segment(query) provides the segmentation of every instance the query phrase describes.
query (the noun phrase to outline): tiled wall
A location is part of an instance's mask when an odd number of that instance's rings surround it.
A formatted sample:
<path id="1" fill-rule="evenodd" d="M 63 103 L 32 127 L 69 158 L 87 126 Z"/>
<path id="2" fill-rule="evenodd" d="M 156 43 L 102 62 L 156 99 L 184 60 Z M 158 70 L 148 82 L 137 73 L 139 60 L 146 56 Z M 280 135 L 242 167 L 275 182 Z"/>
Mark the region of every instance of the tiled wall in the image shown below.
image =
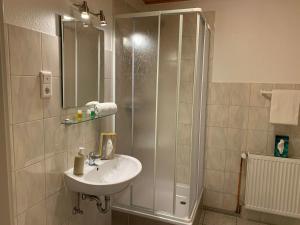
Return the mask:
<path id="1" fill-rule="evenodd" d="M 84 202 L 82 207 L 85 212 L 84 216 L 72 216 L 72 208 L 74 204 L 74 195 L 65 189 L 63 179 L 63 173 L 67 168 L 72 167 L 74 156 L 77 152 L 79 146 L 85 146 L 87 152 L 97 150 L 98 135 L 100 131 L 100 122 L 98 121 L 68 127 L 60 124 L 63 115 L 75 112 L 75 109 L 67 110 L 62 110 L 61 101 L 61 83 L 60 62 L 59 37 L 48 35 L 34 31 L 6 24 L 6 41 L 7 71 L 9 91 L 8 95 L 10 106 L 11 157 L 12 164 L 11 169 L 11 175 L 13 179 L 13 188 L 12 192 L 14 208 L 15 225 L 46 225 L 87 224 L 104 224 L 108 217 L 103 217 L 97 212 L 95 203 Z M 49 99 L 40 99 L 40 78 L 38 73 L 42 70 L 51 70 L 53 75 L 53 96 Z M 111 99 L 110 88 L 112 84 L 111 77 L 111 70 L 106 68 L 105 82 L 106 88 L 105 99 Z M 111 54 L 107 54 L 107 60 Z M 107 65 L 111 64 L 107 61 Z"/>
<path id="2" fill-rule="evenodd" d="M 205 196 L 204 203 L 206 206 L 234 211 L 236 206 L 236 202 L 238 182 L 238 175 L 240 167 L 240 155 L 242 152 L 259 153 L 273 155 L 275 135 L 280 134 L 285 135 L 289 135 L 290 139 L 289 146 L 289 153 L 290 157 L 300 157 L 300 126 L 293 126 L 273 125 L 269 123 L 270 100 L 260 94 L 260 90 L 285 89 L 300 89 L 300 85 L 288 84 L 265 84 L 245 83 L 241 84 L 237 83 L 209 83 L 209 87 L 207 111 L 207 130 L 206 143 Z M 242 202 L 244 195 L 245 175 L 243 175 Z"/>

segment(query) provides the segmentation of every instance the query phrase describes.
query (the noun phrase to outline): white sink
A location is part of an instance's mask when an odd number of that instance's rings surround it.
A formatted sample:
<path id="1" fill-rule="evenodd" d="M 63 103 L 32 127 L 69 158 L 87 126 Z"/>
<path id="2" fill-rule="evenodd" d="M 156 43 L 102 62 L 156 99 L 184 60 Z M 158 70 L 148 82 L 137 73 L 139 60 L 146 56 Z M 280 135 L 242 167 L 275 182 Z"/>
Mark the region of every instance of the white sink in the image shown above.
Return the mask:
<path id="1" fill-rule="evenodd" d="M 95 160 L 96 166 L 89 166 L 86 160 L 84 167 L 84 175 L 78 176 L 73 174 L 73 167 L 65 172 L 65 178 L 66 184 L 71 191 L 78 192 L 93 195 L 110 195 L 121 191 L 125 189 L 142 170 L 142 166 L 139 160 L 130 156 L 124 155 L 115 155 L 114 159 L 110 160 Z"/>

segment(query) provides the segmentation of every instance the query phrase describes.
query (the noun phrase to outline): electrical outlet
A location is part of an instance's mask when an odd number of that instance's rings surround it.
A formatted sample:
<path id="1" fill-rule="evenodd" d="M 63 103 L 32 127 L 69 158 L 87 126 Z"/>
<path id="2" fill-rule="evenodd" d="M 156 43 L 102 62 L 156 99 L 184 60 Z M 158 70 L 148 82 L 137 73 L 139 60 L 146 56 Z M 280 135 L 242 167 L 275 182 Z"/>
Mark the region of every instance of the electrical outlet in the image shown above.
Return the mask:
<path id="1" fill-rule="evenodd" d="M 41 88 L 41 98 L 50 98 L 52 95 L 52 72 L 50 71 L 42 71 L 40 72 Z"/>

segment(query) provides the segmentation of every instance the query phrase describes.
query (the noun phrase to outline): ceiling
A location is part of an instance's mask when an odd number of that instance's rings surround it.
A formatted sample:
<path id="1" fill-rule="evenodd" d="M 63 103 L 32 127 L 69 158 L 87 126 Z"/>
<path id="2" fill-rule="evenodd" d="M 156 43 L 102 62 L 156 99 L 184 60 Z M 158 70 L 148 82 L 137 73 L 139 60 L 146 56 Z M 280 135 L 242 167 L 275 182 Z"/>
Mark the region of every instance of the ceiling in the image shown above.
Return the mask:
<path id="1" fill-rule="evenodd" d="M 168 3 L 182 1 L 187 1 L 185 0 L 143 0 L 145 4 L 153 4 L 164 3 Z"/>

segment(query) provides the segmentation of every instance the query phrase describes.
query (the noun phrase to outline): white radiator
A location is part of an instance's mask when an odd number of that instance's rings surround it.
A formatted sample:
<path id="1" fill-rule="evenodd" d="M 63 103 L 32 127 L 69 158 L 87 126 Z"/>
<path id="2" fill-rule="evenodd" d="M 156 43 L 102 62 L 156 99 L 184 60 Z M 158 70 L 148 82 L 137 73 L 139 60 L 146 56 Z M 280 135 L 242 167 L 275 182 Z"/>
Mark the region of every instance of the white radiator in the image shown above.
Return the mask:
<path id="1" fill-rule="evenodd" d="M 249 209 L 280 215 L 292 217 L 296 218 L 300 218 L 300 160 L 296 159 L 289 159 L 258 155 L 250 154 L 249 153 L 247 161 L 246 186 L 245 201 L 245 207 Z"/>

